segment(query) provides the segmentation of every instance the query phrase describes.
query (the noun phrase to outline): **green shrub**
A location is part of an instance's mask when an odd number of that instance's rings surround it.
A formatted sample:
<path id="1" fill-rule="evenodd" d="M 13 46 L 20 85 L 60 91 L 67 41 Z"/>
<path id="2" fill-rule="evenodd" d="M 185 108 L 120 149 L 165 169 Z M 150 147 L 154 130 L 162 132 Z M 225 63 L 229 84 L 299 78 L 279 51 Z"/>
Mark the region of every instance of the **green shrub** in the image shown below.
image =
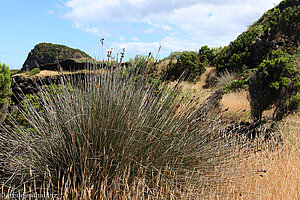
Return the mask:
<path id="1" fill-rule="evenodd" d="M 175 51 L 173 52 L 171 52 L 169 56 L 166 57 L 162 60 L 177 60 L 179 56 L 183 54 L 183 53 L 187 53 L 191 51 L 182 51 L 184 52 Z"/>
<path id="2" fill-rule="evenodd" d="M 201 74 L 205 72 L 205 67 L 199 63 L 198 57 L 196 53 L 194 52 L 185 52 L 179 56 L 176 63 L 172 62 L 171 61 L 168 67 L 164 72 L 163 78 L 168 80 L 173 79 L 178 79 L 182 75 L 184 76 L 184 80 L 186 80 L 192 82 L 196 81 L 200 78 Z"/>
<path id="3" fill-rule="evenodd" d="M 296 94 L 296 95 L 291 97 L 288 101 L 287 105 L 288 107 L 288 111 L 291 112 L 295 111 L 296 112 L 300 110 L 300 94 Z"/>
<path id="4" fill-rule="evenodd" d="M 11 91 L 11 76 L 10 72 L 9 67 L 4 64 L 1 64 L 0 62 L 0 109 L 6 102 L 7 104 L 8 98 L 12 94 Z"/>
<path id="5" fill-rule="evenodd" d="M 66 46 L 65 45 L 61 45 L 48 43 L 40 43 L 36 45 L 32 51 L 33 54 L 40 59 L 58 58 L 58 60 L 64 60 L 72 58 L 74 58 L 74 56 L 80 54 L 82 58 L 83 57 L 88 59 L 92 59 L 89 55 L 82 51 L 78 49 L 74 49 Z"/>
<path id="6" fill-rule="evenodd" d="M 40 104 L 41 100 L 40 98 L 41 92 L 37 93 L 39 94 L 28 94 L 21 100 L 19 106 L 18 104 L 18 109 L 12 109 L 12 111 L 8 114 L 5 122 L 10 125 L 10 126 L 14 124 L 18 124 L 18 126 L 22 126 L 24 128 L 31 128 L 31 127 L 26 118 L 26 115 L 29 113 L 28 108 L 28 104 L 30 104 L 30 109 L 31 107 L 35 110 L 40 113 L 44 112 L 42 108 L 42 105 Z M 59 85 L 54 84 L 50 85 L 45 85 L 41 86 L 40 90 L 49 93 L 49 95 L 54 95 L 61 90 L 61 86 Z M 14 103 L 11 105 L 15 105 Z"/>
<path id="7" fill-rule="evenodd" d="M 232 71 L 241 72 L 245 69 L 253 67 L 251 61 L 251 55 L 250 48 L 252 44 L 259 32 L 259 29 L 253 29 L 245 32 L 238 36 L 238 37 L 235 41 L 231 42 L 229 46 L 223 49 L 222 50 L 216 57 L 214 61 L 216 65 L 218 73 L 225 71 L 224 70 Z"/>
<path id="8" fill-rule="evenodd" d="M 293 65 L 293 60 L 291 60 L 292 57 L 280 50 L 274 50 L 269 54 L 268 59 L 263 61 L 260 65 L 257 72 L 249 80 L 249 86 L 250 100 L 251 110 L 252 116 L 256 119 L 261 119 L 263 111 L 271 107 L 274 103 L 277 108 L 274 115 L 277 120 L 281 119 L 287 112 L 286 105 L 289 98 L 299 92 L 300 86 L 300 81 L 299 72 Z"/>
<path id="9" fill-rule="evenodd" d="M 245 86 L 247 81 L 245 80 L 234 80 L 230 82 L 226 85 L 225 90 L 225 92 L 233 91 L 237 91 L 243 89 L 245 89 Z"/>
<path id="10" fill-rule="evenodd" d="M 40 73 L 40 69 L 39 68 L 35 68 L 31 70 L 30 73 L 31 76 L 35 75 L 39 73 Z"/>
<path id="11" fill-rule="evenodd" d="M 274 49 L 283 49 L 291 54 L 297 49 L 299 42 L 298 31 L 299 33 L 299 12 L 300 6 L 298 2 L 293 0 L 284 0 L 279 5 L 265 13 L 261 18 L 240 35 L 217 55 L 214 60 L 218 73 L 222 72 L 225 70 L 241 72 L 245 69 L 249 69 L 256 68 L 263 60 L 267 59 L 267 55 Z M 275 42 L 275 45 L 271 42 Z"/>
<path id="12" fill-rule="evenodd" d="M 209 66 L 214 58 L 214 53 L 212 49 L 208 48 L 208 46 L 202 46 L 199 51 L 199 55 L 198 53 L 199 59 L 201 64 L 206 67 Z"/>
<path id="13" fill-rule="evenodd" d="M 41 87 L 34 102 L 25 98 L 24 103 L 25 109 L 21 112 L 31 128 L 27 128 L 20 126 L 12 120 L 13 127 L 9 130 L 5 130 L 0 139 L 7 163 L 6 172 L 12 176 L 4 180 L 5 184 L 16 184 L 22 188 L 26 185 L 37 187 L 42 187 L 44 182 L 53 184 L 54 192 L 64 194 L 67 190 L 72 193 L 67 199 L 75 199 L 72 194 L 82 196 L 89 193 L 91 199 L 101 198 L 99 191 L 111 192 L 117 183 L 121 184 L 120 190 L 123 191 L 137 181 L 153 192 L 163 181 L 157 181 L 157 177 L 172 185 L 176 188 L 182 185 L 185 191 L 185 183 L 194 184 L 196 188 L 203 186 L 204 181 L 210 183 L 215 180 L 216 170 L 230 170 L 232 161 L 241 150 L 235 146 L 235 138 L 225 137 L 222 131 L 227 120 L 223 120 L 208 102 L 199 103 L 194 99 L 186 99 L 181 96 L 176 86 L 171 89 L 166 84 L 160 87 L 158 92 L 148 85 L 148 77 L 142 73 L 135 74 L 125 72 L 119 69 L 113 70 L 102 69 L 96 73 L 87 73 L 84 78 L 64 77 L 59 90 L 54 89 L 49 92 Z M 216 168 L 221 164 L 227 167 Z"/>

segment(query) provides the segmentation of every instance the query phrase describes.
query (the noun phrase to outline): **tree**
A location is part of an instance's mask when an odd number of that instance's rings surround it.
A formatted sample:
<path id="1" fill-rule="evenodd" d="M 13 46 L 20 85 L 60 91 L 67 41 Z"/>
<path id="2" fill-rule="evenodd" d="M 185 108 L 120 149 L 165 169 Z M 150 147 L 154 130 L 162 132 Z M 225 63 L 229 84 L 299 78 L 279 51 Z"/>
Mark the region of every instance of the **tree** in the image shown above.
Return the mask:
<path id="1" fill-rule="evenodd" d="M 249 83 L 249 88 L 251 111 L 252 117 L 258 120 L 262 118 L 262 111 L 269 109 L 273 104 L 276 108 L 273 114 L 273 117 L 276 121 L 281 119 L 292 110 L 298 107 L 299 102 L 300 78 L 300 73 L 293 65 L 292 58 L 290 58 L 288 54 L 286 54 L 280 50 L 275 50 L 270 53 L 269 58 L 265 60 L 260 64 L 257 72 L 250 78 Z"/>
<path id="2" fill-rule="evenodd" d="M 214 51 L 207 46 L 202 46 L 199 51 L 199 57 L 200 63 L 201 63 L 205 66 L 209 65 L 212 61 L 214 57 L 213 52 Z"/>

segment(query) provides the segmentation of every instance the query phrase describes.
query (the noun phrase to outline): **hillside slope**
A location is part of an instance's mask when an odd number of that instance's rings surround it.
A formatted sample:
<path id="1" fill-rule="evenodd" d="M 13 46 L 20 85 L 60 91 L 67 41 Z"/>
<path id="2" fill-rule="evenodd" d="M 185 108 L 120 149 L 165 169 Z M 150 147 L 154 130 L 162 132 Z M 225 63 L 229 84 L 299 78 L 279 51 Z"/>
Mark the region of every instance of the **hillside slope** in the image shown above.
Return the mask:
<path id="1" fill-rule="evenodd" d="M 300 1 L 296 0 L 284 0 L 279 5 L 265 13 L 259 20 L 249 27 L 249 29 L 240 35 L 236 40 L 232 42 L 218 54 L 214 61 L 219 73 L 224 70 L 242 71 L 245 69 L 250 69 L 255 68 L 265 59 L 272 50 L 280 49 L 290 54 L 295 54 L 300 43 L 300 15 L 299 17 L 300 9 Z"/>

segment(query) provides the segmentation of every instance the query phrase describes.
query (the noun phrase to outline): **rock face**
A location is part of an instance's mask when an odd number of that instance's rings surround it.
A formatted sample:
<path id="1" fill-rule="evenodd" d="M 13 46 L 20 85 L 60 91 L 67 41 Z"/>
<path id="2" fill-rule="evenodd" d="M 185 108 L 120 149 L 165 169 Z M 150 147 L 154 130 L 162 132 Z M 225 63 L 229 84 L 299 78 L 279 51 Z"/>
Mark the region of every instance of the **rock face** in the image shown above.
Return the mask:
<path id="1" fill-rule="evenodd" d="M 18 105 L 23 99 L 24 95 L 26 95 L 35 94 L 39 92 L 39 87 L 45 85 L 49 85 L 53 84 L 60 85 L 63 78 L 67 79 L 71 77 L 76 77 L 78 81 L 79 80 L 84 80 L 86 73 L 82 72 L 81 73 L 67 74 L 63 75 L 51 76 L 41 77 L 35 78 L 20 76 L 16 76 L 12 77 L 12 83 L 11 87 L 13 95 L 11 97 L 11 102 L 15 103 L 14 104 L 14 105 Z"/>
<path id="2" fill-rule="evenodd" d="M 87 54 L 78 49 L 74 49 L 63 45 L 60 45 L 48 43 L 40 43 L 35 46 L 33 50 L 29 53 L 27 58 L 23 65 L 21 71 L 31 70 L 35 68 L 39 68 L 41 69 L 45 68 L 49 69 L 50 66 L 54 66 L 56 67 L 51 70 L 56 70 L 57 68 L 58 63 L 60 63 L 68 60 L 68 63 L 72 62 L 75 63 L 83 63 L 77 61 L 82 60 L 91 60 L 92 58 Z M 47 66 L 49 67 L 44 67 Z"/>
<path id="3" fill-rule="evenodd" d="M 44 65 L 40 66 L 40 70 L 58 70 L 71 71 L 75 71 L 84 69 L 89 68 L 87 67 L 91 65 L 91 63 L 87 62 L 76 62 L 76 61 L 71 59 L 67 59 L 59 62 L 59 66 L 57 63 Z M 101 66 L 103 67 L 106 65 L 102 64 L 92 64 L 94 68 L 100 68 Z"/>

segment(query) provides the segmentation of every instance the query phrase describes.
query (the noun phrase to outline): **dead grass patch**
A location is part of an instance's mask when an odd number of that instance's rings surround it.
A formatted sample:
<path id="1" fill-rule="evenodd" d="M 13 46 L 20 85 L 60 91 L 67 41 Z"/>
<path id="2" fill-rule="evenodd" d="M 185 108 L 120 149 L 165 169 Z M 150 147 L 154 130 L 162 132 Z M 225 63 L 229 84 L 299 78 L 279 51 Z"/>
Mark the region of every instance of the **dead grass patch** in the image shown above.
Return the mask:
<path id="1" fill-rule="evenodd" d="M 227 194 L 213 199 L 227 199 L 272 200 L 276 200 L 280 199 L 285 200 L 293 200 L 300 199 L 300 124 L 299 115 L 295 114 L 287 118 L 279 124 L 279 131 L 283 139 L 283 146 L 277 149 L 270 149 L 265 151 L 261 151 L 253 155 L 242 163 L 241 164 L 241 171 L 245 166 L 245 169 L 254 169 L 252 171 L 265 170 L 265 172 L 251 174 L 227 184 L 226 187 L 220 188 L 217 193 Z M 263 144 L 267 146 L 271 144 Z"/>
<path id="2" fill-rule="evenodd" d="M 232 92 L 224 95 L 222 101 L 221 99 L 221 104 L 222 104 L 224 108 L 228 108 L 230 112 L 236 113 L 242 110 L 245 110 L 250 111 L 250 104 L 248 100 L 248 91 L 242 91 L 240 92 Z"/>

